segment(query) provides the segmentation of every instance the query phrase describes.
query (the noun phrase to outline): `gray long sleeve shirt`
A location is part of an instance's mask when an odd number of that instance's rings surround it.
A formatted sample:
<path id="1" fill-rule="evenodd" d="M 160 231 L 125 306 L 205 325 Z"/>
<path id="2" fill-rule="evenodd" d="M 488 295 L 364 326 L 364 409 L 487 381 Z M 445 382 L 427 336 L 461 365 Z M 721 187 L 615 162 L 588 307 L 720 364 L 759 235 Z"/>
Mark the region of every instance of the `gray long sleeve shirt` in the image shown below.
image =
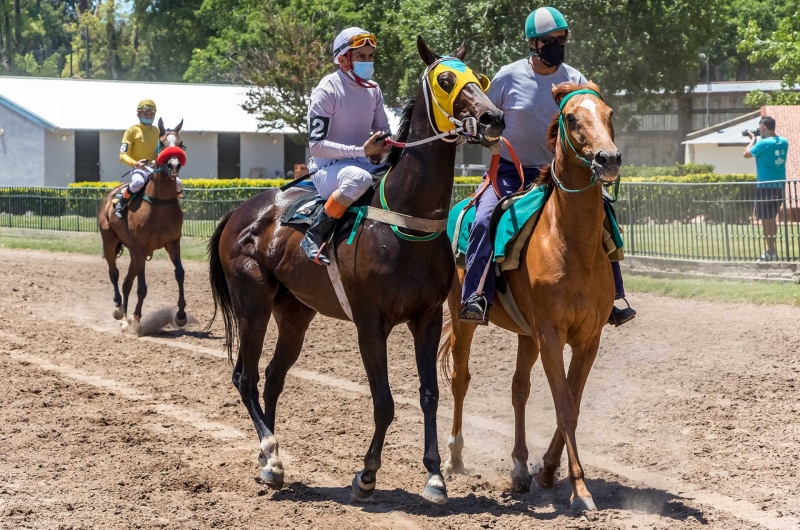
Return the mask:
<path id="1" fill-rule="evenodd" d="M 559 110 L 550 92 L 552 85 L 569 82 L 583 85 L 587 83 L 585 77 L 577 70 L 565 64 L 560 66 L 553 74 L 547 75 L 536 74 L 532 69 L 527 57 L 501 68 L 493 80 L 487 94 L 492 103 L 505 113 L 506 126 L 503 135 L 511 144 L 518 156 L 522 165 L 532 167 L 541 167 L 551 162 L 553 157 L 547 146 L 547 134 L 549 126 Z M 500 153 L 503 158 L 511 160 L 504 144 Z"/>

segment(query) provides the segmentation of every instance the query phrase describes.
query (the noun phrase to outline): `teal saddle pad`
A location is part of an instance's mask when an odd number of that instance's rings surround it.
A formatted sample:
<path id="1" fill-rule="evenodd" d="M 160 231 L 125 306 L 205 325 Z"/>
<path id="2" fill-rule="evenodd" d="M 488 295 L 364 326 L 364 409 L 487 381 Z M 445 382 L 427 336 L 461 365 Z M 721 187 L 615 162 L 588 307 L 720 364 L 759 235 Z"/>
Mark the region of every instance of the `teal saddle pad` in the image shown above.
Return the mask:
<path id="1" fill-rule="evenodd" d="M 496 211 L 492 218 L 498 218 L 496 225 L 492 227 L 494 235 L 494 262 L 502 262 L 506 257 L 506 253 L 511 251 L 511 244 L 514 238 L 523 228 L 530 219 L 538 214 L 545 204 L 550 195 L 551 188 L 545 185 L 535 187 L 523 194 L 512 196 L 501 201 L 496 207 L 505 210 L 501 213 Z M 476 209 L 473 204 L 464 214 L 460 226 L 459 234 L 455 234 L 456 226 L 463 210 L 472 199 L 468 198 L 456 204 L 451 210 L 448 217 L 447 234 L 452 243 L 457 236 L 457 243 L 454 247 L 456 259 L 462 256 L 466 256 L 470 230 L 474 222 Z M 622 249 L 623 243 L 611 204 L 604 200 L 604 207 L 612 228 L 612 236 L 617 247 Z M 492 189 L 487 189 L 485 193 L 493 193 Z"/>

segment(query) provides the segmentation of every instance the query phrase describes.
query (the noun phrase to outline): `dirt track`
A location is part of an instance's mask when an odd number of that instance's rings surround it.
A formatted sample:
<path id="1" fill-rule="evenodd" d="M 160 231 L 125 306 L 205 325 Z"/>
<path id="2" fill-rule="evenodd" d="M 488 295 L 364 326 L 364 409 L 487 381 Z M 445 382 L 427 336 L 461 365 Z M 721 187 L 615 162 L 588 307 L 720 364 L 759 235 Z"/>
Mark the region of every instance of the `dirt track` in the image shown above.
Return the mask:
<path id="1" fill-rule="evenodd" d="M 422 461 L 422 415 L 417 406 L 417 382 L 410 334 L 398 328 L 390 338 L 390 376 L 396 400 L 396 418 L 389 431 L 374 503 L 350 504 L 349 484 L 360 467 L 372 432 L 372 411 L 364 372 L 353 339 L 353 325 L 319 317 L 313 322 L 304 352 L 289 378 L 279 407 L 277 434 L 285 464 L 287 487 L 276 493 L 258 483 L 257 440 L 251 423 L 230 380 L 231 369 L 222 353 L 219 324 L 208 334 L 201 331 L 212 310 L 204 263 L 187 263 L 187 311 L 196 319 L 183 332 L 169 328 L 139 340 L 123 334 L 112 317 L 112 292 L 102 258 L 3 249 L 0 262 L 0 528 L 499 528 L 800 528 L 800 405 L 797 386 L 800 375 L 800 309 L 781 306 L 764 307 L 681 301 L 642 295 L 632 297 L 640 316 L 622 329 L 607 329 L 585 396 L 577 439 L 598 512 L 577 517 L 569 513 L 569 486 L 561 480 L 554 491 L 520 495 L 507 493 L 513 430 L 510 385 L 516 347 L 513 336 L 494 328 L 479 330 L 473 349 L 472 382 L 466 405 L 465 460 L 472 473 L 448 478 L 449 505 L 432 507 L 419 496 L 425 477 Z M 541 366 L 535 367 L 528 411 L 529 444 L 534 465 L 555 427 L 554 410 Z M 148 265 L 149 290 L 144 317 L 157 325 L 163 309 L 175 303 L 176 289 L 168 262 L 155 260 Z M 452 406 L 447 387 L 441 386 L 440 447 L 444 459 Z M 275 341 L 273 326 L 267 336 L 265 362 Z"/>

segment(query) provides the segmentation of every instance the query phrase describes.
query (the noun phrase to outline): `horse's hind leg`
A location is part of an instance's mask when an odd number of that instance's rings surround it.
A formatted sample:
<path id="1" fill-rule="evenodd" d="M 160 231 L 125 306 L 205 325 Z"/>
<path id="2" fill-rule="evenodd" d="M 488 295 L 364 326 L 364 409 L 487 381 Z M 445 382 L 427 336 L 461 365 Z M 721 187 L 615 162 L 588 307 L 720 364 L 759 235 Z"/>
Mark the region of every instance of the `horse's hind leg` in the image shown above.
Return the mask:
<path id="1" fill-rule="evenodd" d="M 576 415 L 579 417 L 582 394 L 587 380 L 595 359 L 599 345 L 599 338 L 582 347 L 574 347 L 567 377 L 570 390 L 574 399 Z M 543 467 L 535 477 L 537 484 L 543 488 L 550 488 L 554 486 L 555 476 L 560 464 L 565 441 L 560 429 L 556 429 L 548 448 L 543 458 Z"/>
<path id="2" fill-rule="evenodd" d="M 101 234 L 103 245 L 103 251 L 105 259 L 108 264 L 110 280 L 114 288 L 114 299 L 115 309 L 112 316 L 117 320 L 122 319 L 124 315 L 122 307 L 122 297 L 119 288 L 119 270 L 116 264 L 117 254 L 117 247 L 121 242 L 112 231 L 103 231 Z"/>
<path id="3" fill-rule="evenodd" d="M 174 275 L 179 288 L 178 310 L 175 316 L 175 324 L 180 327 L 186 326 L 187 318 L 185 311 L 184 284 L 184 280 L 185 272 L 181 262 L 180 253 L 180 237 L 164 246 L 174 266 Z"/>
<path id="4" fill-rule="evenodd" d="M 445 504 L 447 500 L 446 486 L 441 471 L 441 461 L 438 445 L 438 440 L 436 415 L 438 407 L 439 395 L 436 362 L 438 344 L 442 329 L 442 311 L 440 306 L 436 309 L 409 323 L 409 328 L 414 338 L 417 369 L 420 382 L 420 406 L 424 416 L 424 451 L 423 462 L 429 474 L 421 496 L 427 500 L 436 504 Z"/>
<path id="5" fill-rule="evenodd" d="M 280 289 L 275 299 L 272 312 L 278 327 L 278 338 L 273 356 L 265 370 L 264 401 L 265 424 L 274 434 L 275 428 L 276 405 L 284 386 L 285 379 L 288 372 L 298 359 L 304 341 L 305 333 L 310 323 L 316 315 L 316 311 L 303 304 L 292 294 L 284 289 Z"/>
<path id="6" fill-rule="evenodd" d="M 133 315 L 133 320 L 131 324 L 133 332 L 139 335 L 141 332 L 141 320 L 143 303 L 148 291 L 145 276 L 145 270 L 147 253 L 140 249 L 131 253 L 132 265 L 136 271 L 137 283 L 137 303 Z M 126 283 L 129 277 L 126 277 Z"/>
<path id="7" fill-rule="evenodd" d="M 572 485 L 571 508 L 576 511 L 595 510 L 595 505 L 585 483 L 583 470 L 579 459 L 575 434 L 577 425 L 578 407 L 570 383 L 564 370 L 563 355 L 564 339 L 558 336 L 555 329 L 546 329 L 539 337 L 543 368 L 547 377 L 556 409 L 557 426 L 564 440 L 567 450 L 569 479 Z M 590 346 L 586 345 L 577 351 L 573 350 L 573 355 L 584 356 Z M 592 343 L 595 354 L 599 343 L 599 334 Z"/>
<path id="8" fill-rule="evenodd" d="M 451 389 L 454 401 L 453 416 L 451 431 L 448 441 L 448 447 L 450 455 L 444 465 L 444 469 L 447 474 L 456 473 L 461 474 L 466 473 L 462 455 L 464 444 L 462 430 L 464 400 L 466 395 L 471 377 L 469 370 L 469 356 L 473 335 L 477 327 L 476 325 L 459 321 L 458 318 L 461 308 L 460 298 L 461 294 L 458 279 L 454 278 L 456 288 L 452 289 L 448 297 L 448 303 L 451 319 L 451 331 L 449 341 L 450 352 L 444 352 L 445 355 L 452 353 L 453 364 L 450 376 Z"/>
<path id="9" fill-rule="evenodd" d="M 526 440 L 525 412 L 531 385 L 530 374 L 538 356 L 538 349 L 532 337 L 518 335 L 518 349 L 516 367 L 512 384 L 512 400 L 515 416 L 515 442 L 512 457 L 514 468 L 512 475 L 512 486 L 515 492 L 528 492 L 531 484 L 531 476 L 528 470 L 528 459 L 529 455 Z"/>
<path id="10" fill-rule="evenodd" d="M 240 264 L 239 269 L 229 280 L 229 289 L 231 294 L 234 316 L 239 324 L 239 349 L 237 362 L 233 377 L 233 383 L 237 388 L 258 434 L 261 454 L 258 459 L 262 464 L 261 479 L 270 487 L 278 489 L 283 486 L 284 471 L 278 452 L 278 444 L 270 428 L 266 426 L 264 413 L 259 402 L 258 387 L 259 376 L 258 365 L 277 287 L 277 283 L 268 271 L 262 268 L 260 277 L 253 277 L 250 272 L 238 272 L 244 269 Z"/>
<path id="11" fill-rule="evenodd" d="M 353 495 L 358 499 L 365 499 L 371 496 L 375 490 L 377 472 L 381 466 L 381 455 L 386 433 L 394 417 L 395 408 L 388 380 L 387 347 L 388 330 L 379 313 L 373 312 L 363 319 L 357 319 L 358 341 L 363 364 L 367 374 L 373 402 L 375 430 L 367 453 L 364 460 L 364 469 L 357 473 L 352 483 Z"/>
<path id="12" fill-rule="evenodd" d="M 134 258 L 133 252 L 130 252 L 130 260 L 128 270 L 123 281 L 122 290 L 122 306 L 123 316 L 127 318 L 130 295 L 134 280 L 136 277 L 136 262 Z"/>

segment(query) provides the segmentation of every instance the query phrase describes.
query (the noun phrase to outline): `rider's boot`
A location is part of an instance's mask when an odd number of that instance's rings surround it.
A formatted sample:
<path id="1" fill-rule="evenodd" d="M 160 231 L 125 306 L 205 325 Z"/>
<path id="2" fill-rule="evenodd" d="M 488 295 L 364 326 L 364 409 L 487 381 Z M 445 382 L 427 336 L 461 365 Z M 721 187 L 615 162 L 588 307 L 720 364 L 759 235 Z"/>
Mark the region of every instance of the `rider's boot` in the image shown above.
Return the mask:
<path id="1" fill-rule="evenodd" d="M 131 196 L 127 186 L 115 196 L 117 200 L 114 206 L 114 214 L 117 218 L 122 219 L 123 217 L 123 212 L 126 207 L 129 200 Z"/>
<path id="2" fill-rule="evenodd" d="M 636 312 L 623 296 L 622 300 L 626 302 L 627 308 L 619 308 L 613 305 L 611 314 L 606 324 L 613 324 L 616 328 L 631 320 L 636 316 Z"/>
<path id="3" fill-rule="evenodd" d="M 306 233 L 300 245 L 302 249 L 311 260 L 320 265 L 329 265 L 330 261 L 323 252 L 325 243 L 333 230 L 338 220 L 343 216 L 347 209 L 353 201 L 346 197 L 337 189 L 326 202 L 323 210 L 319 213 Z"/>
<path id="4" fill-rule="evenodd" d="M 481 325 L 488 325 L 488 315 L 489 305 L 487 299 L 483 296 L 476 293 L 468 298 L 466 302 L 463 303 L 463 306 L 459 316 L 460 321 Z"/>

